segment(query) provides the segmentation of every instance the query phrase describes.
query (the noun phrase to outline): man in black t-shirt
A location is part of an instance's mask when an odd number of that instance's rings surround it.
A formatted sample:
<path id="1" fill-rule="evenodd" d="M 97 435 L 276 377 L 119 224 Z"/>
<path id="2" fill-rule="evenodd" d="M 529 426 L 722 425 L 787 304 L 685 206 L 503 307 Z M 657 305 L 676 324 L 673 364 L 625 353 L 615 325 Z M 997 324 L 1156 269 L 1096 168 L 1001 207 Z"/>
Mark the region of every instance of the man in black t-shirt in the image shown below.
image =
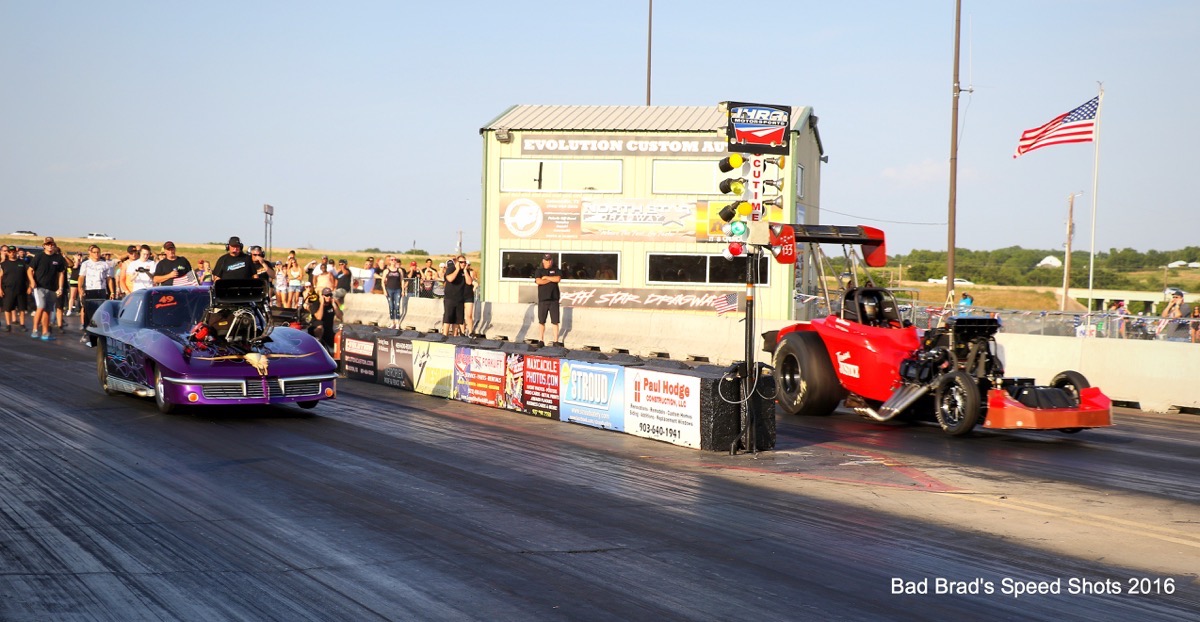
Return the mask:
<path id="1" fill-rule="evenodd" d="M 176 247 L 172 241 L 167 241 L 162 246 L 165 258 L 157 262 L 153 276 L 153 284 L 158 285 L 175 285 L 177 278 L 184 278 L 186 282 L 180 282 L 179 284 L 196 285 L 195 277 L 192 273 L 192 266 L 187 258 L 176 254 Z"/>
<path id="2" fill-rule="evenodd" d="M 230 238 L 226 247 L 228 252 L 217 259 L 212 270 L 214 281 L 222 279 L 246 279 L 255 278 L 256 268 L 252 263 L 251 258 L 242 251 L 244 247 L 239 238 L 235 236 Z"/>
<path id="3" fill-rule="evenodd" d="M 11 332 L 14 325 L 18 326 L 21 330 L 25 330 L 26 315 L 27 265 L 23 262 L 17 259 L 17 249 L 9 246 L 0 260 L 0 296 L 2 296 L 6 325 L 5 330 Z"/>
<path id="4" fill-rule="evenodd" d="M 29 281 L 26 292 L 34 294 L 36 305 L 34 320 L 34 328 L 31 336 L 35 338 L 39 337 L 39 326 L 41 331 L 40 337 L 44 342 L 56 339 L 49 333 L 50 317 L 54 314 L 58 296 L 65 290 L 65 274 L 66 260 L 58 251 L 53 237 L 46 237 L 43 246 L 43 252 L 34 257 L 27 270 Z"/>
<path id="5" fill-rule="evenodd" d="M 465 322 L 465 291 L 467 286 L 466 261 L 465 256 L 460 255 L 448 261 L 445 268 L 444 281 L 444 300 L 443 328 L 446 336 L 463 335 L 463 326 Z"/>
<path id="6" fill-rule="evenodd" d="M 541 264 L 534 272 L 533 277 L 538 287 L 538 320 L 540 328 L 539 341 L 544 343 L 545 325 L 547 315 L 549 315 L 553 326 L 553 343 L 558 344 L 560 316 L 559 302 L 560 296 L 559 283 L 561 279 L 560 269 L 554 265 L 554 257 L 550 254 L 544 254 Z"/>

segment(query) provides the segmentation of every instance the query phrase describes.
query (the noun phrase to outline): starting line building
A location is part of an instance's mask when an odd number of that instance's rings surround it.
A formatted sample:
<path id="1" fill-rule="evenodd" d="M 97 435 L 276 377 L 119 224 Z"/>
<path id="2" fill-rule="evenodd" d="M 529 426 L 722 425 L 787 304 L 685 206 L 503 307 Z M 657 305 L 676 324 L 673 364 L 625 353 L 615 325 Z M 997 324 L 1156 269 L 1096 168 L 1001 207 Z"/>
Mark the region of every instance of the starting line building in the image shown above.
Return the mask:
<path id="1" fill-rule="evenodd" d="M 718 211 L 733 200 L 717 187 L 730 174 L 720 172 L 717 163 L 726 155 L 725 114 L 716 106 L 576 106 L 516 105 L 479 130 L 483 139 L 483 296 L 496 303 L 536 302 L 532 273 L 547 252 L 554 256 L 564 275 L 560 285 L 563 306 L 713 313 L 713 299 L 736 292 L 739 311 L 744 311 L 745 258 L 725 259 Z M 811 107 L 792 108 L 789 152 L 782 168 L 768 166 L 768 178 L 782 178 L 781 207 L 769 208 L 768 221 L 811 224 L 819 223 L 820 167 L 823 149 Z M 767 254 L 758 256 L 760 287 L 756 288 L 756 316 L 766 319 L 793 319 L 795 266 L 777 263 Z"/>

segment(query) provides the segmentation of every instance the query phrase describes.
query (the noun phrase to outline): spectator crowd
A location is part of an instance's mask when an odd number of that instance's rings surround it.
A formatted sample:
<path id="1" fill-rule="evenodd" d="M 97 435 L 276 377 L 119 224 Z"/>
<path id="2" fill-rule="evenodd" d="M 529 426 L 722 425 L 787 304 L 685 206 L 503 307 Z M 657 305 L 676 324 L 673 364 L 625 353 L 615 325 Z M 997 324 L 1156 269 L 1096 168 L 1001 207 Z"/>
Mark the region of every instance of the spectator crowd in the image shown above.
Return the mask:
<path id="1" fill-rule="evenodd" d="M 346 259 L 331 261 L 328 256 L 302 264 L 293 249 L 280 261 L 268 261 L 260 245 L 247 248 L 236 235 L 227 241 L 224 253 L 211 263 L 201 258 L 194 263 L 178 253 L 173 241 L 165 241 L 157 250 L 148 244 L 130 245 L 115 253 L 92 243 L 84 252 L 66 252 L 51 237 L 46 237 L 40 250 L 0 244 L 0 298 L 3 302 L 3 329 L 5 333 L 22 332 L 42 341 L 53 341 L 70 329 L 73 316 L 79 318 L 80 341 L 91 347 L 90 336 L 81 329 L 89 323 L 93 312 L 105 300 L 119 300 L 138 290 L 156 286 L 200 285 L 224 279 L 259 278 L 266 282 L 277 315 L 299 324 L 330 347 L 348 293 L 377 294 L 386 297 L 389 309 L 388 327 L 399 328 L 407 297 L 443 298 L 447 335 L 473 335 L 475 302 L 479 273 L 461 254 L 438 266 L 428 257 L 422 266 L 411 260 L 406 267 L 398 256 L 367 257 L 361 268 L 352 269 Z"/>

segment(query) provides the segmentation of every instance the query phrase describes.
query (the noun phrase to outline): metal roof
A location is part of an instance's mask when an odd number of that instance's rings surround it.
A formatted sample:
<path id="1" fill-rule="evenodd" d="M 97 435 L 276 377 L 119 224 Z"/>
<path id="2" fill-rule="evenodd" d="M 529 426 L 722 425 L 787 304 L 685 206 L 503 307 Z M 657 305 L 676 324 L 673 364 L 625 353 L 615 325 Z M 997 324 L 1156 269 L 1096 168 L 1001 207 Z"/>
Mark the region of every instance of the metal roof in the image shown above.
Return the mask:
<path id="1" fill-rule="evenodd" d="M 725 126 L 725 115 L 715 106 L 647 106 L 515 105 L 487 125 L 480 129 L 480 133 L 501 128 L 512 130 L 557 131 L 715 131 Z M 804 107 L 792 107 L 792 130 L 807 116 Z"/>

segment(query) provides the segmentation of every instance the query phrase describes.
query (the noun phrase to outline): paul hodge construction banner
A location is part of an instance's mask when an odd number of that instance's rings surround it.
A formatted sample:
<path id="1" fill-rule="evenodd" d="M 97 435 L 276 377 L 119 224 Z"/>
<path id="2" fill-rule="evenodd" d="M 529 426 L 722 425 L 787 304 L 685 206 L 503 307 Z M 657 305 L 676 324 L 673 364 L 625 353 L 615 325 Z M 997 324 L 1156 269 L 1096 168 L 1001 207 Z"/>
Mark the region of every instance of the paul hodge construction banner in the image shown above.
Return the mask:
<path id="1" fill-rule="evenodd" d="M 502 239 L 661 242 L 720 242 L 728 240 L 721 231 L 722 222 L 717 214 L 731 201 L 682 201 L 675 199 L 651 200 L 619 197 L 599 199 L 521 197 L 501 200 L 499 233 Z M 781 207 L 768 207 L 767 221 L 786 222 Z"/>
<path id="2" fill-rule="evenodd" d="M 630 367 L 626 369 L 624 391 L 625 409 L 624 422 L 626 433 L 694 448 L 701 448 L 700 417 L 700 399 L 701 381 L 699 377 L 665 373 Z"/>

